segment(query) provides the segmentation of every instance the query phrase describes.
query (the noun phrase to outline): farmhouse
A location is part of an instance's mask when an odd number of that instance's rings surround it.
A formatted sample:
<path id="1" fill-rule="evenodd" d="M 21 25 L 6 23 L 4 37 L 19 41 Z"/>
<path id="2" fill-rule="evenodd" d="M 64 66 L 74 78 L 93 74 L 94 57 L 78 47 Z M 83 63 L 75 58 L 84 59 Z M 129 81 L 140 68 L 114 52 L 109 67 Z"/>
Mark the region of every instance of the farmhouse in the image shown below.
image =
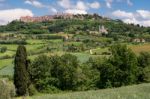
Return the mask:
<path id="1" fill-rule="evenodd" d="M 102 25 L 103 26 L 99 26 L 99 33 L 102 34 L 107 35 L 108 33 L 107 29 Z"/>
<path id="2" fill-rule="evenodd" d="M 139 38 L 135 38 L 137 39 L 133 39 L 132 42 L 137 43 L 145 43 L 146 42 L 145 39 L 141 38 L 142 39 Z"/>

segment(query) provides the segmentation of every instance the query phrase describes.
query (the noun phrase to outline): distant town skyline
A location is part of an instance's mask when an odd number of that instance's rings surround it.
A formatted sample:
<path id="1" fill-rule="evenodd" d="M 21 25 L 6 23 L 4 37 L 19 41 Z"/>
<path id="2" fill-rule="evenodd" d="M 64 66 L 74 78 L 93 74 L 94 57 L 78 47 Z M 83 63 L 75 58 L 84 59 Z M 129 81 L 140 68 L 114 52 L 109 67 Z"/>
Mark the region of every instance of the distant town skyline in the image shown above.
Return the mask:
<path id="1" fill-rule="evenodd" d="M 148 0 L 0 0 L 0 25 L 4 25 L 11 21 L 15 19 L 19 19 L 22 16 L 37 16 L 52 15 L 61 12 L 75 14 L 79 14 L 96 13 L 102 16 L 104 16 L 115 19 L 120 19 L 127 23 L 131 23 L 138 24 L 145 26 L 150 26 L 150 8 Z"/>

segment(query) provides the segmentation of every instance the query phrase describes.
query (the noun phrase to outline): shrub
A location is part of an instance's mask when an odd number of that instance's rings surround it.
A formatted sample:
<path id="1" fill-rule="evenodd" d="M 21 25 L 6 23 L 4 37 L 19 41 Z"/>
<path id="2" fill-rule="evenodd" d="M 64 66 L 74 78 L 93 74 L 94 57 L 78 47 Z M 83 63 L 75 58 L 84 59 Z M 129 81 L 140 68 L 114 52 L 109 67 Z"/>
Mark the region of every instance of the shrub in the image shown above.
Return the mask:
<path id="1" fill-rule="evenodd" d="M 13 85 L 14 84 L 5 79 L 1 79 L 0 82 L 0 99 L 10 99 L 14 97 L 15 95 L 15 86 Z"/>
<path id="2" fill-rule="evenodd" d="M 8 59 L 13 58 L 13 56 L 7 55 L 3 56 L 1 56 L 0 59 Z"/>
<path id="3" fill-rule="evenodd" d="M 24 40 L 4 40 L 6 41 L 0 40 L 0 44 L 26 44 L 28 43 Z"/>
<path id="4" fill-rule="evenodd" d="M 143 76 L 144 82 L 145 82 L 149 83 L 150 81 L 150 67 L 148 67 L 144 68 L 143 72 L 144 70 Z"/>
<path id="5" fill-rule="evenodd" d="M 0 48 L 0 52 L 3 53 L 5 53 L 7 51 L 7 47 L 3 46 L 5 47 Z"/>
<path id="6" fill-rule="evenodd" d="M 144 82 L 150 82 L 150 53 L 146 52 L 142 52 L 142 54 L 141 52 L 138 58 L 138 64 L 139 68 L 138 77 L 138 82 L 141 82 L 139 83 Z"/>
<path id="7" fill-rule="evenodd" d="M 33 84 L 30 84 L 28 89 L 29 93 L 30 96 L 34 95 L 38 93 L 36 89 Z"/>
<path id="8" fill-rule="evenodd" d="M 146 68 L 144 67 L 150 66 L 150 53 L 146 52 L 141 52 L 138 58 L 138 63 L 139 67 Z"/>

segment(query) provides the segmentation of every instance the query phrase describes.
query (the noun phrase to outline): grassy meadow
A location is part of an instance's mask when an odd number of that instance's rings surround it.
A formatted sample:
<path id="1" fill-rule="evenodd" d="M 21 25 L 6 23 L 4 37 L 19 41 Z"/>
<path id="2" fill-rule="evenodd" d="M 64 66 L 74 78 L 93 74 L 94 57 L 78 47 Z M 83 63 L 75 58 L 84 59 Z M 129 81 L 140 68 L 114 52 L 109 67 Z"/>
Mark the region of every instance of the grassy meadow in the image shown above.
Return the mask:
<path id="1" fill-rule="evenodd" d="M 27 97 L 24 99 L 150 99 L 150 93 L 149 95 L 150 89 L 150 85 L 149 83 L 147 84 L 142 84 L 130 86 L 118 88 L 108 89 L 101 90 L 97 90 L 81 92 L 70 92 L 55 94 L 38 94 L 35 96 L 31 97 Z M 22 99 L 22 97 L 18 98 L 16 99 Z"/>

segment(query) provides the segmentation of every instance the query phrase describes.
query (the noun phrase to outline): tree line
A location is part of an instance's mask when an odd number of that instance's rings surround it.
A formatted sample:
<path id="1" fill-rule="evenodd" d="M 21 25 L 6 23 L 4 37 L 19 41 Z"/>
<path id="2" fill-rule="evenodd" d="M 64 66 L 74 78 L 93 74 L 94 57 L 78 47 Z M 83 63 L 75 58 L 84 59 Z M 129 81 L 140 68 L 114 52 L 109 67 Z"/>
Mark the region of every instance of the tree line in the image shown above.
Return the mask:
<path id="1" fill-rule="evenodd" d="M 27 57 L 26 48 L 23 46 L 19 46 L 17 50 L 15 59 L 14 78 L 14 83 L 16 88 L 16 92 L 18 96 L 27 95 L 32 95 L 37 92 L 48 93 L 57 93 L 63 91 L 80 91 L 98 89 L 117 87 L 148 82 L 150 81 L 150 53 L 146 52 L 143 52 L 138 56 L 133 53 L 131 49 L 130 49 L 125 45 L 120 44 L 116 44 L 110 47 L 111 56 L 108 58 L 90 58 L 87 62 L 83 63 L 80 63 L 76 56 L 75 56 L 71 54 L 65 54 L 61 56 L 49 56 L 43 55 L 39 56 L 32 61 L 28 60 Z"/>

